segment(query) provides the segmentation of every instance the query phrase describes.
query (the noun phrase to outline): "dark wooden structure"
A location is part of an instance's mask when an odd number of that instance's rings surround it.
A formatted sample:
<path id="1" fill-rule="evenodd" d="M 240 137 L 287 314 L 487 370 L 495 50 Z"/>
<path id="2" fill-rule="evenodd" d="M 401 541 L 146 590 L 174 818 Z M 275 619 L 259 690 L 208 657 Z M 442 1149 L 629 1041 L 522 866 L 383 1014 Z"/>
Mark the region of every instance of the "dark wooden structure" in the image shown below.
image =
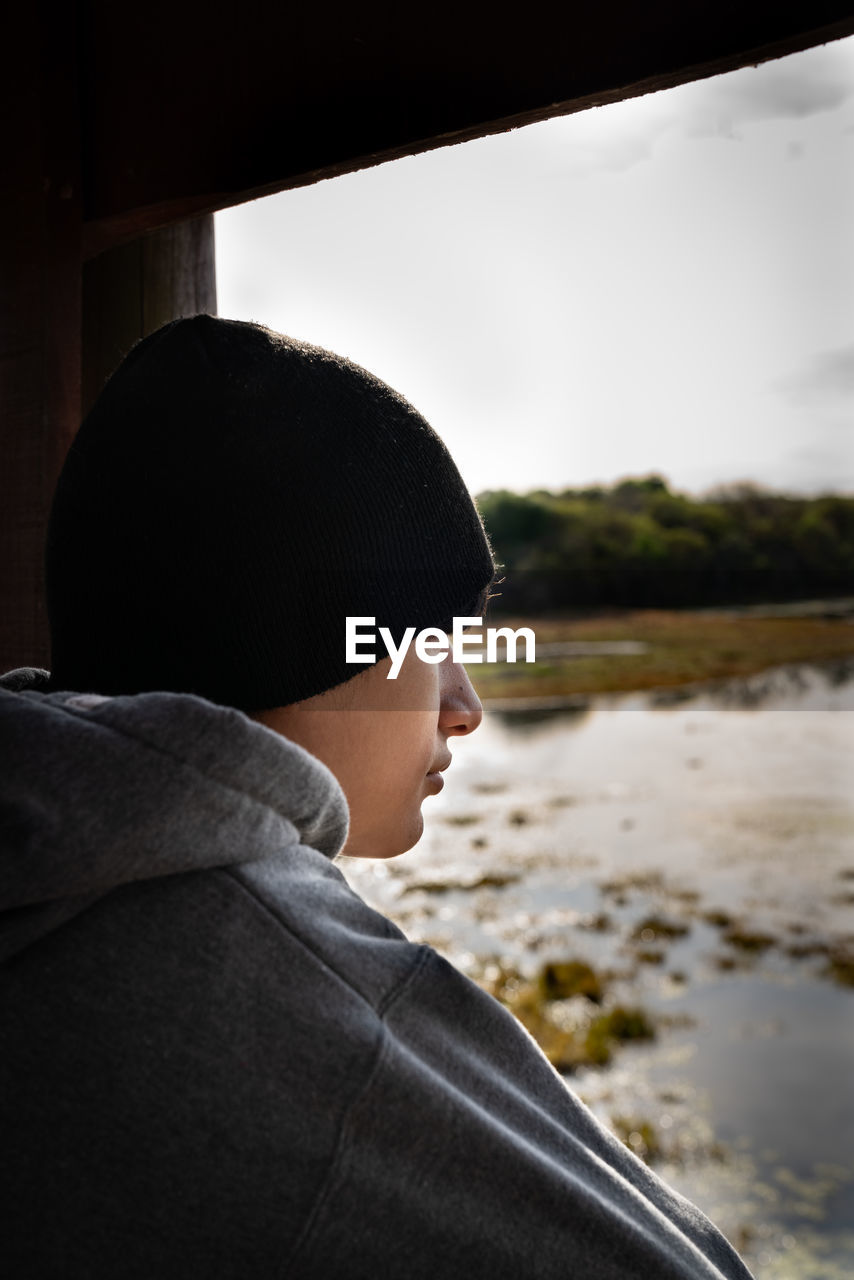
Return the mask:
<path id="1" fill-rule="evenodd" d="M 258 0 L 149 0 L 133 7 L 106 0 L 19 3 L 4 25 L 2 93 L 4 125 L 0 313 L 0 667 L 48 661 L 40 568 L 45 522 L 55 477 L 82 410 L 133 340 L 175 315 L 215 309 L 212 210 L 399 156 L 765 60 L 854 32 L 851 0 L 732 0 L 566 1 L 509 9 L 467 2 L 413 6 L 387 0 L 308 7 Z"/>

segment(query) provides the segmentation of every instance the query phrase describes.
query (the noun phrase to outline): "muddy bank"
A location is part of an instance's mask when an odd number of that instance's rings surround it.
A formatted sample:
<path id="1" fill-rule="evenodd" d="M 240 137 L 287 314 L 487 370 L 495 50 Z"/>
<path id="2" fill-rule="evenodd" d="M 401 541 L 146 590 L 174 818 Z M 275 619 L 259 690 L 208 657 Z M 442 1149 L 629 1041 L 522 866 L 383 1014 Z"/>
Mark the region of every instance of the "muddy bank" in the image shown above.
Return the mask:
<path id="1" fill-rule="evenodd" d="M 838 601 L 810 601 L 782 606 L 766 606 L 700 611 L 626 611 L 593 618 L 543 619 L 515 619 L 501 625 L 532 627 L 537 640 L 537 661 L 475 665 L 469 669 L 481 698 L 588 697 L 597 694 L 679 686 L 717 679 L 743 678 L 782 664 L 834 659 L 854 659 L 853 603 L 849 599 Z"/>

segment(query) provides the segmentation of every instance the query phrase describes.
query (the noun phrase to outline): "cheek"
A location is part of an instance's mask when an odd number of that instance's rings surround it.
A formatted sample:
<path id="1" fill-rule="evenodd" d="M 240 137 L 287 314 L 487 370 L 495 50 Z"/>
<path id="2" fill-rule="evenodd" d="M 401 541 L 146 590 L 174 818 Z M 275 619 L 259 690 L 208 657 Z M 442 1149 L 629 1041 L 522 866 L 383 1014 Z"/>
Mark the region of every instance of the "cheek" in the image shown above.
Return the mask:
<path id="1" fill-rule="evenodd" d="M 352 856 L 385 857 L 396 855 L 413 846 L 420 837 L 423 827 L 421 805 L 430 792 L 425 777 L 436 756 L 435 738 L 436 734 L 435 716 L 422 713 L 391 713 L 386 719 L 383 735 L 370 742 L 362 741 L 358 766 L 348 768 L 349 779 L 341 781 L 350 804 L 351 833 L 346 852 Z"/>
<path id="2" fill-rule="evenodd" d="M 393 801 L 396 795 L 405 796 L 411 794 L 414 789 L 420 790 L 436 752 L 435 745 L 436 727 L 435 718 L 428 713 L 408 713 L 405 718 L 393 715 L 389 730 L 380 743 L 374 757 L 377 767 L 377 781 L 385 792 L 387 801 Z"/>

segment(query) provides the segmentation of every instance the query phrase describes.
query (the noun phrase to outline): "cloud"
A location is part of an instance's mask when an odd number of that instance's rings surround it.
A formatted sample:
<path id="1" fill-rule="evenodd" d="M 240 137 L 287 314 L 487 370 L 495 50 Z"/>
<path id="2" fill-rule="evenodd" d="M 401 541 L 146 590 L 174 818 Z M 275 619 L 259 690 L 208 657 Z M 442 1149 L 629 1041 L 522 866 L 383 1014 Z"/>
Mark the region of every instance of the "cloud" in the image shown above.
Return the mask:
<path id="1" fill-rule="evenodd" d="M 670 126 L 660 119 L 648 121 L 641 127 L 600 136 L 594 139 L 578 139 L 567 151 L 567 158 L 573 171 L 578 175 L 600 172 L 622 173 L 651 158 L 655 147 L 663 132 Z"/>
<path id="2" fill-rule="evenodd" d="M 559 161 L 555 166 L 553 150 L 545 163 L 556 177 L 582 178 L 602 173 L 621 174 L 653 158 L 661 138 L 678 126 L 681 114 L 669 100 L 669 96 L 657 93 L 592 108 L 548 121 L 521 131 L 529 136 L 539 129 L 554 147 L 555 140 L 559 148 Z"/>
<path id="3" fill-rule="evenodd" d="M 802 119 L 822 112 L 836 110 L 854 95 L 854 39 L 815 48 L 752 68 L 746 68 L 691 85 L 692 94 L 685 93 L 683 107 L 686 130 L 690 136 L 715 136 L 738 139 L 744 125 L 775 119 Z"/>
<path id="4" fill-rule="evenodd" d="M 565 143 L 561 172 L 581 178 L 603 172 L 622 173 L 651 159 L 665 135 L 695 138 L 720 137 L 740 142 L 746 128 L 757 123 L 776 119 L 798 121 L 822 112 L 835 111 L 854 97 L 854 37 L 765 63 L 682 85 L 676 88 L 564 117 Z M 803 152 L 803 142 L 792 140 L 787 155 L 796 160 Z M 551 122 L 541 127 L 557 131 L 561 126 Z"/>
<path id="5" fill-rule="evenodd" d="M 846 346 L 828 351 L 816 353 L 804 369 L 777 381 L 773 386 L 795 407 L 842 407 L 843 403 L 854 397 L 854 342 Z"/>

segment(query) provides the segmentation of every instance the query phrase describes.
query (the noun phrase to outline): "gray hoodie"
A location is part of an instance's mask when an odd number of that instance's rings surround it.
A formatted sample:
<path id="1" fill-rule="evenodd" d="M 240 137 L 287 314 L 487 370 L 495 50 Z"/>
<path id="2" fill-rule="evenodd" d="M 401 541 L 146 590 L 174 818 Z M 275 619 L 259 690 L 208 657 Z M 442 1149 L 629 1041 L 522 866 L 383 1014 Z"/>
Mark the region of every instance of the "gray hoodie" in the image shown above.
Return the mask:
<path id="1" fill-rule="evenodd" d="M 45 674 L 25 669 L 0 679 L 0 947 L 3 1263 L 11 1277 L 163 1280 L 386 1276 L 414 1280 L 578 1277 L 587 1280 L 747 1277 L 747 1270 L 713 1226 L 608 1134 L 576 1098 L 511 1015 L 429 948 L 413 944 L 350 889 L 333 861 L 347 834 L 347 806 L 337 781 L 316 758 L 241 714 L 190 696 L 155 693 L 105 699 L 44 691 Z"/>

